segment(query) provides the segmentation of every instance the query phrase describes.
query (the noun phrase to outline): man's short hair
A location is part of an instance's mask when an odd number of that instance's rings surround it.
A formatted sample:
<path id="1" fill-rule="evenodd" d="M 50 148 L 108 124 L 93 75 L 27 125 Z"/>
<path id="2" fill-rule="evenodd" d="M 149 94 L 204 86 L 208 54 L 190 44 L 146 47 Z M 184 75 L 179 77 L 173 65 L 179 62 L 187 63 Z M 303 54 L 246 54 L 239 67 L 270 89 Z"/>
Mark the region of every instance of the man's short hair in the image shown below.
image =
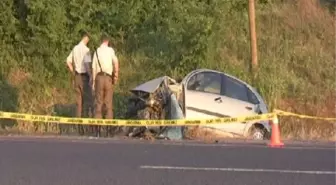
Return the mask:
<path id="1" fill-rule="evenodd" d="M 90 37 L 89 33 L 87 31 L 81 30 L 81 35 L 82 37 L 80 38 L 89 37 Z"/>
<path id="2" fill-rule="evenodd" d="M 101 36 L 101 41 L 103 42 L 108 41 L 109 42 L 110 41 L 110 37 L 108 35 L 104 34 Z"/>

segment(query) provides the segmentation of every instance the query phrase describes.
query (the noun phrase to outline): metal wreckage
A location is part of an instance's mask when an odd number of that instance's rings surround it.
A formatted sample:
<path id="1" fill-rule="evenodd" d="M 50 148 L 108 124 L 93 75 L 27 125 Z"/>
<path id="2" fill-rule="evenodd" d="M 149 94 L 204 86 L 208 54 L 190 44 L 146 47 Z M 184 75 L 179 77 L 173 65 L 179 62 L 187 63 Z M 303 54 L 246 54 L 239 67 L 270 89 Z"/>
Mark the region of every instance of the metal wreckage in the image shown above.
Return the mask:
<path id="1" fill-rule="evenodd" d="M 171 78 L 167 76 L 163 76 L 149 81 L 142 84 L 138 86 L 131 90 L 132 96 L 128 101 L 128 106 L 126 115 L 126 119 L 143 120 L 154 120 L 163 119 L 167 120 L 172 119 L 183 119 L 185 114 L 184 107 L 183 85 L 181 85 Z M 161 139 L 172 139 L 179 140 L 184 138 L 184 127 L 180 126 L 146 126 L 142 127 L 124 127 L 123 129 L 126 135 L 130 137 L 144 137 L 148 134 L 155 138 Z"/>

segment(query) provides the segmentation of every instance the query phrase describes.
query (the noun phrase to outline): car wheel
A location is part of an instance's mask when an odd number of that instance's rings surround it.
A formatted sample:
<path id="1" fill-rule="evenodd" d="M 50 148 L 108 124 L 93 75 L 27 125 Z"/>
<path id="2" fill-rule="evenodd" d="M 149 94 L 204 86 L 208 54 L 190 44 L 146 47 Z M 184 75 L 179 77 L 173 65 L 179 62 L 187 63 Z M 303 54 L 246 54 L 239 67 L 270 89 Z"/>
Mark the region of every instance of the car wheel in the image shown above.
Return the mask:
<path id="1" fill-rule="evenodd" d="M 254 140 L 263 140 L 267 138 L 267 133 L 265 129 L 254 125 L 253 127 L 252 125 L 249 135 L 249 137 Z"/>

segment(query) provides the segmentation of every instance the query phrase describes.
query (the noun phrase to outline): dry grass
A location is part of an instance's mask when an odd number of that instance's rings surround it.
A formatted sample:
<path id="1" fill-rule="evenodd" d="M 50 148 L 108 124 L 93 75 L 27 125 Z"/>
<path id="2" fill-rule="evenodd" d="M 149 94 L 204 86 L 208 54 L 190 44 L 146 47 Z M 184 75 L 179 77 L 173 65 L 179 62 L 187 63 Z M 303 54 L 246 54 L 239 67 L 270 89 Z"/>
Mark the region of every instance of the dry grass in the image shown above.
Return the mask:
<path id="1" fill-rule="evenodd" d="M 12 68 L 9 73 L 7 80 L 9 84 L 15 87 L 17 87 L 25 83 L 31 78 L 31 74 L 30 73 L 23 70 L 24 69 L 16 68 L 14 69 Z"/>
<path id="2" fill-rule="evenodd" d="M 143 137 L 145 140 L 154 141 L 155 139 L 154 135 L 151 133 L 149 132 L 151 131 L 146 130 L 144 134 L 144 137 Z"/>
<path id="3" fill-rule="evenodd" d="M 305 119 L 301 118 L 291 117 L 283 116 L 285 117 L 280 117 L 281 130 L 283 137 L 290 139 L 296 138 L 297 139 L 309 139 L 313 140 L 320 139 L 331 140 L 335 140 L 336 134 L 336 126 L 335 122 L 322 120 Z M 335 103 L 336 99 L 334 94 L 329 95 L 331 96 L 326 97 L 326 101 L 321 103 L 314 104 L 308 101 L 300 102 L 294 100 L 288 99 L 281 100 L 279 104 L 279 109 L 286 111 L 304 115 L 313 115 L 319 117 L 336 117 L 335 112 Z"/>
<path id="4" fill-rule="evenodd" d="M 284 34 L 284 39 L 280 42 L 273 38 L 267 46 L 272 48 L 273 45 L 275 49 L 271 49 L 275 54 L 279 52 L 277 48 L 286 46 L 283 53 L 282 58 L 291 62 L 281 61 L 273 61 L 284 63 L 278 67 L 278 71 L 284 79 L 282 83 L 276 86 L 280 95 L 275 97 L 275 108 L 300 114 L 323 117 L 336 117 L 335 104 L 336 100 L 335 79 L 335 15 L 330 14 L 326 9 L 319 6 L 318 0 L 297 0 L 290 3 L 286 3 L 280 6 L 277 5 L 271 9 L 266 11 L 272 18 L 276 18 L 274 22 L 270 19 L 264 19 L 270 22 L 261 26 L 260 31 L 265 32 L 267 28 L 272 30 L 273 33 L 280 36 Z M 306 119 L 301 119 L 293 117 L 281 117 L 280 121 L 282 134 L 284 138 L 293 139 L 313 139 L 334 140 L 335 136 L 335 123 L 326 121 Z M 329 75 L 333 75 L 332 79 Z"/>
<path id="5" fill-rule="evenodd" d="M 187 139 L 198 140 L 205 141 L 203 142 L 209 143 L 213 143 L 219 140 L 229 138 L 241 138 L 237 136 L 230 133 L 225 132 L 209 128 L 208 128 L 196 126 L 194 127 L 189 127 L 185 134 Z"/>

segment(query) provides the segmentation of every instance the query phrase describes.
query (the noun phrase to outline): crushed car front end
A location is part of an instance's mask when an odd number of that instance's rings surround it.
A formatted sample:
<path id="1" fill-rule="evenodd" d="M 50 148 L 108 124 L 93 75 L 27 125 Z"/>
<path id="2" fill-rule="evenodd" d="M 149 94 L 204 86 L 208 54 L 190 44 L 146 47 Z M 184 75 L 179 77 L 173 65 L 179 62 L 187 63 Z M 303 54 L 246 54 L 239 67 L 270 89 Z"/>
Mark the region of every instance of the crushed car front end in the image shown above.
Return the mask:
<path id="1" fill-rule="evenodd" d="M 180 85 L 173 79 L 167 76 L 163 76 L 149 81 L 142 84 L 138 86 L 131 90 L 132 95 L 133 96 L 129 98 L 127 111 L 126 116 L 127 119 L 148 120 L 158 120 L 179 119 L 183 119 L 182 106 L 180 101 L 177 101 L 181 91 Z M 170 139 L 182 139 L 182 129 L 184 128 L 178 127 L 156 126 L 145 126 L 141 127 L 125 127 L 126 135 L 133 137 L 143 137 L 147 133 L 151 133 L 154 137 L 158 138 L 162 137 Z"/>

